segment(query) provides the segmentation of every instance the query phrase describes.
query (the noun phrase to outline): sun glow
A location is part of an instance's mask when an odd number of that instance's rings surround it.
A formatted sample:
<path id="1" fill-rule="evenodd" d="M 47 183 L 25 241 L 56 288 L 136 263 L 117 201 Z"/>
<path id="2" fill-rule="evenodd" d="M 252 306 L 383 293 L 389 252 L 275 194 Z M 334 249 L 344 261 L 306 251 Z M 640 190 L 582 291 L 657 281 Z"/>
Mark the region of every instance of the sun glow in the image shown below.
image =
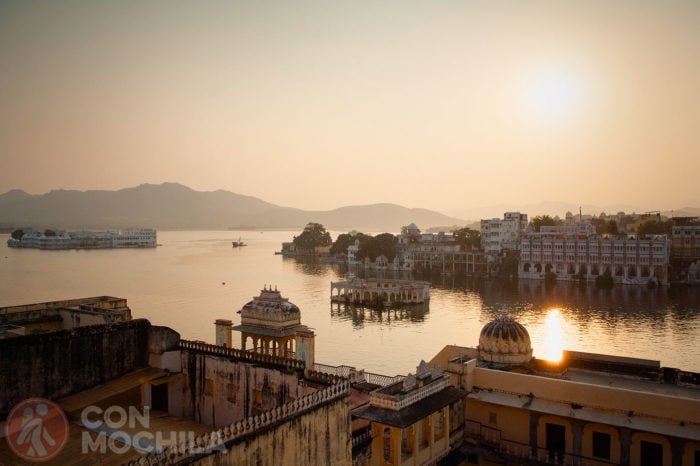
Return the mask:
<path id="1" fill-rule="evenodd" d="M 543 357 L 543 359 L 554 362 L 558 362 L 562 359 L 563 353 L 564 338 L 563 325 L 563 319 L 560 310 L 555 308 L 548 311 L 545 320 L 545 347 Z"/>
<path id="2" fill-rule="evenodd" d="M 582 109 L 584 98 L 584 85 L 582 77 L 568 70 L 558 69 L 547 69 L 533 75 L 526 83 L 525 95 L 527 108 L 530 115 L 542 120 L 557 121 L 568 119 L 577 115 Z"/>

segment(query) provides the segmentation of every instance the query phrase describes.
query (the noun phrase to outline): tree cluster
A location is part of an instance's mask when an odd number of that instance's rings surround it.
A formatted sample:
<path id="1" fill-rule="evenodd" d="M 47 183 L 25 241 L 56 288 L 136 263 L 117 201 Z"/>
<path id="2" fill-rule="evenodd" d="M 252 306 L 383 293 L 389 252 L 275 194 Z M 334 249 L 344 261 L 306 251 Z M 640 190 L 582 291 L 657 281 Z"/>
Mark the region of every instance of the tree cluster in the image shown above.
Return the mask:
<path id="1" fill-rule="evenodd" d="M 470 228 L 465 227 L 465 228 L 458 229 L 453 232 L 453 236 L 460 245 L 462 249 L 466 251 L 479 249 L 481 242 L 481 235 L 479 230 L 474 230 Z"/>
<path id="2" fill-rule="evenodd" d="M 312 222 L 307 224 L 300 235 L 294 237 L 293 242 L 298 249 L 304 251 L 312 251 L 319 246 L 328 246 L 332 244 L 332 239 L 330 235 L 322 224 Z"/>
<path id="3" fill-rule="evenodd" d="M 548 215 L 544 215 L 542 216 L 537 216 L 533 218 L 530 223 L 532 227 L 535 232 L 540 232 L 540 228 L 543 226 L 556 226 L 563 225 L 563 221 L 558 218 L 553 218 Z"/>

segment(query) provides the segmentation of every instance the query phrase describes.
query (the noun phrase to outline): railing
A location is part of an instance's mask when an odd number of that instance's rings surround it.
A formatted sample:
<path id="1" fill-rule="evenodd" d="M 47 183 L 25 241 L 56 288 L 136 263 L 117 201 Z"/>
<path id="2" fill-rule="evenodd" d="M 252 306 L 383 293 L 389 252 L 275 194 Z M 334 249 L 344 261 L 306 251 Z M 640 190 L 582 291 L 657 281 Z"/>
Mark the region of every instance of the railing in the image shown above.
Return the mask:
<path id="1" fill-rule="evenodd" d="M 226 357 L 248 362 L 268 364 L 286 367 L 292 369 L 305 370 L 305 362 L 301 360 L 287 358 L 262 354 L 221 346 L 185 340 L 180 340 L 180 349 L 218 356 Z"/>
<path id="2" fill-rule="evenodd" d="M 350 383 L 342 382 L 336 385 L 323 389 L 261 414 L 230 425 L 195 438 L 183 443 L 166 448 L 161 451 L 150 454 L 128 463 L 129 466 L 156 465 L 163 465 L 176 463 L 194 455 L 206 455 L 226 451 L 225 444 L 268 429 L 274 425 L 299 416 L 303 413 L 335 400 L 342 398 L 350 394 Z"/>
<path id="3" fill-rule="evenodd" d="M 478 422 L 466 420 L 464 425 L 466 436 L 479 442 L 483 446 L 487 447 L 507 458 L 527 459 L 531 461 L 536 461 L 541 464 L 554 465 L 581 466 L 606 466 L 617 464 L 608 460 L 593 458 L 541 447 L 535 448 L 533 453 L 533 447 L 528 444 L 512 440 L 502 438 L 500 430 L 489 426 L 485 426 Z"/>
<path id="4" fill-rule="evenodd" d="M 353 374 L 355 381 L 362 380 L 368 383 L 375 384 L 383 387 L 402 380 L 406 377 L 401 375 L 389 376 L 361 371 L 358 371 L 355 367 L 343 365 L 337 366 L 315 363 L 313 369 L 313 371 L 350 379 L 350 375 Z"/>
<path id="5" fill-rule="evenodd" d="M 443 379 L 436 381 L 418 389 L 412 391 L 402 396 L 391 395 L 375 392 L 371 393 L 370 398 L 373 405 L 396 411 L 398 411 L 442 390 L 450 385 L 449 378 L 445 376 Z"/>

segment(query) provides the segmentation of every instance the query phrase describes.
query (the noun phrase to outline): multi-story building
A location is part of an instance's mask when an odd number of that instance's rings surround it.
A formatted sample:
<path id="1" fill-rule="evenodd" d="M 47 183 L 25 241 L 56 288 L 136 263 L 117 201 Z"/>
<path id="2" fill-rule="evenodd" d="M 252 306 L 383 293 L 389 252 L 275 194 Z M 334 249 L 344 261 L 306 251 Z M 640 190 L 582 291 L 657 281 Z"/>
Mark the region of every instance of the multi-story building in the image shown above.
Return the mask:
<path id="1" fill-rule="evenodd" d="M 127 230 L 105 231 L 98 232 L 86 231 L 60 231 L 51 233 L 35 231 L 28 231 L 18 240 L 11 237 L 7 243 L 9 247 L 57 250 L 70 249 L 98 249 L 121 248 L 155 248 L 157 244 L 157 233 L 155 229 L 132 229 Z"/>
<path id="2" fill-rule="evenodd" d="M 687 222 L 675 221 L 676 225 L 672 226 L 672 250 L 671 254 L 672 258 L 692 262 L 700 260 L 700 223 L 694 222 Z"/>
<path id="3" fill-rule="evenodd" d="M 496 256 L 501 253 L 502 250 L 507 249 L 515 250 L 519 248 L 520 244 L 520 239 L 527 230 L 528 226 L 528 215 L 517 212 L 506 212 L 502 219 L 495 218 L 481 220 L 480 224 L 481 240 L 482 247 L 487 255 Z"/>
<path id="4" fill-rule="evenodd" d="M 567 234 L 547 231 L 528 235 L 521 240 L 521 254 L 519 262 L 519 274 L 520 278 L 544 279 L 547 272 L 553 272 L 558 280 L 593 280 L 609 271 L 615 283 L 644 284 L 650 282 L 661 284 L 668 284 L 668 271 L 670 256 L 670 242 L 665 235 L 656 235 L 640 238 L 634 235 L 603 235 Z"/>
<path id="5" fill-rule="evenodd" d="M 369 434 L 370 444 L 366 444 L 365 449 L 355 448 L 354 457 L 366 455 L 367 459 L 356 463 L 371 465 L 400 465 L 435 464 L 450 452 L 451 441 L 451 433 L 459 427 L 462 416 L 451 417 L 451 411 L 463 409 L 462 401 L 466 394 L 463 390 L 451 386 L 449 376 L 438 366 L 434 364 L 431 368 L 422 360 L 414 375 L 410 374 L 402 380 L 384 387 L 377 387 L 369 393 L 369 403 L 353 411 L 352 415 L 355 423 L 366 422 L 366 430 Z M 361 439 L 362 432 L 355 429 L 355 438 Z"/>
<path id="6" fill-rule="evenodd" d="M 557 464 L 586 465 L 695 466 L 700 462 L 700 405 L 699 374 L 661 367 L 658 361 L 608 355 L 564 351 L 559 361 L 547 361 L 533 358 L 529 334 L 524 327 L 508 316 L 492 321 L 483 328 L 476 348 L 447 346 L 429 362 L 446 368 L 454 386 L 466 391 L 463 428 L 466 442 L 458 449 L 463 455 L 455 457 L 454 465 L 462 458 L 469 458 L 469 464 Z"/>

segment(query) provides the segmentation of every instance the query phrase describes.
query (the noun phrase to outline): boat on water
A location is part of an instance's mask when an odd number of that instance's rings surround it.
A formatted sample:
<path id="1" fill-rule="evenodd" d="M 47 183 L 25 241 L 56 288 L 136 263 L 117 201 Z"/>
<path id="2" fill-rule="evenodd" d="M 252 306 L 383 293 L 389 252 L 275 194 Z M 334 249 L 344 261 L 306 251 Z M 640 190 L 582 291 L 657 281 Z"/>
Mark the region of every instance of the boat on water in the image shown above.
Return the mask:
<path id="1" fill-rule="evenodd" d="M 241 240 L 240 236 L 238 240 L 239 241 L 232 241 L 232 247 L 237 248 L 235 247 L 239 247 L 248 246 Z"/>

